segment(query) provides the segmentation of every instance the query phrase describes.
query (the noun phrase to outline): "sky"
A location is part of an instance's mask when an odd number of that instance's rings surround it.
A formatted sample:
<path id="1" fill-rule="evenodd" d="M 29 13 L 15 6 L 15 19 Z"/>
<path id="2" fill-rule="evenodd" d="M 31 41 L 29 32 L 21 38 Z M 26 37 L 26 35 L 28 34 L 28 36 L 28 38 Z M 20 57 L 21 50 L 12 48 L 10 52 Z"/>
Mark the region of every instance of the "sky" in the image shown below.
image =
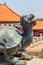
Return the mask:
<path id="1" fill-rule="evenodd" d="M 36 15 L 34 16 L 38 18 L 43 18 L 43 0 L 0 0 L 0 4 L 1 3 L 7 2 L 6 3 L 11 9 L 17 13 L 22 16 L 23 15 L 27 15 L 32 14 Z"/>

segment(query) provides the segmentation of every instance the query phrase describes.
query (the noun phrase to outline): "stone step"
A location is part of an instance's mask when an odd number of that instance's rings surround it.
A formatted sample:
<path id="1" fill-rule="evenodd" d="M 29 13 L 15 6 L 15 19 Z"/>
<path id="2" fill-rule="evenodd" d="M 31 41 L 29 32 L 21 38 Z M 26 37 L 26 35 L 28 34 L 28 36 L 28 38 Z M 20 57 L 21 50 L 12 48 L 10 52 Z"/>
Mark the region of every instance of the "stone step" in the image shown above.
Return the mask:
<path id="1" fill-rule="evenodd" d="M 27 64 L 25 65 L 43 65 L 43 59 L 33 58 L 35 59 L 30 60 L 32 61 L 27 61 Z"/>
<path id="2" fill-rule="evenodd" d="M 30 46 L 26 48 L 27 52 L 27 54 L 40 57 L 43 58 L 43 42 L 41 43 L 40 44 L 33 47 L 30 47 Z M 38 44 L 38 43 L 37 42 L 37 44 Z"/>

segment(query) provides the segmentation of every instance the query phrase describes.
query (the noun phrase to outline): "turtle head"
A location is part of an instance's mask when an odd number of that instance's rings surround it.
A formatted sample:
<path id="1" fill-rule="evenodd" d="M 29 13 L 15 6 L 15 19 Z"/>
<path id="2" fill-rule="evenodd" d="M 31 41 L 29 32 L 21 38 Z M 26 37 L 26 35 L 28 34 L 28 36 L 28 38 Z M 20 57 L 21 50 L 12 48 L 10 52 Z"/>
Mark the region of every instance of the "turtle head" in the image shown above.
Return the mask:
<path id="1" fill-rule="evenodd" d="M 30 27 L 34 27 L 32 26 L 36 25 L 36 21 L 34 21 L 35 16 L 33 14 L 29 14 L 29 15 L 22 16 L 20 20 L 20 23 L 23 28 Z"/>

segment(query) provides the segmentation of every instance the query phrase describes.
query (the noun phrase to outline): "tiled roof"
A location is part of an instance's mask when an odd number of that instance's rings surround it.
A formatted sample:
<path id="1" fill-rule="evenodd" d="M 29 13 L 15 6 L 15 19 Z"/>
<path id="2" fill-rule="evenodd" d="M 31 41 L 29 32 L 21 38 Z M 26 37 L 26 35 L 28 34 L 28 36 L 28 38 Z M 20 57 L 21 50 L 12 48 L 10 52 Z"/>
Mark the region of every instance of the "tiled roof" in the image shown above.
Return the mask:
<path id="1" fill-rule="evenodd" d="M 36 25 L 32 28 L 36 30 L 37 29 L 43 29 L 43 19 L 37 19 L 36 21 Z"/>
<path id="2" fill-rule="evenodd" d="M 17 14 L 13 11 L 5 4 L 0 4 L 0 22 L 4 21 L 2 22 L 4 22 L 8 21 L 6 22 L 11 22 L 11 21 L 15 22 L 19 22 L 20 20 L 20 18 L 21 16 Z"/>

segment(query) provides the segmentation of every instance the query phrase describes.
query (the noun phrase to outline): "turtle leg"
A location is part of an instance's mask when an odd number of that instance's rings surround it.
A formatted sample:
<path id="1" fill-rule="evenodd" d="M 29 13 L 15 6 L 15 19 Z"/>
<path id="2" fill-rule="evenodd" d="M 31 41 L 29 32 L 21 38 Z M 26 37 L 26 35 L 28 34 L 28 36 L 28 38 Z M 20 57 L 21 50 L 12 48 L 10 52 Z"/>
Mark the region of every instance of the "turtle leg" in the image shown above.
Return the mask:
<path id="1" fill-rule="evenodd" d="M 22 57 L 23 55 L 22 59 L 25 60 L 32 60 L 34 57 L 25 53 L 22 53 Z"/>
<path id="2" fill-rule="evenodd" d="M 20 58 L 18 59 L 25 60 L 31 60 L 35 57 L 27 54 L 26 55 L 26 50 L 19 50 L 17 54 L 15 55 L 18 57 Z"/>
<path id="3" fill-rule="evenodd" d="M 26 65 L 26 61 L 25 61 L 18 59 L 16 58 L 18 57 L 14 57 L 11 62 L 15 65 Z"/>
<path id="4" fill-rule="evenodd" d="M 6 60 L 10 63 L 14 65 L 26 65 L 26 61 L 25 63 L 24 61 L 19 59 L 19 57 L 16 57 L 7 55 L 6 58 Z"/>

